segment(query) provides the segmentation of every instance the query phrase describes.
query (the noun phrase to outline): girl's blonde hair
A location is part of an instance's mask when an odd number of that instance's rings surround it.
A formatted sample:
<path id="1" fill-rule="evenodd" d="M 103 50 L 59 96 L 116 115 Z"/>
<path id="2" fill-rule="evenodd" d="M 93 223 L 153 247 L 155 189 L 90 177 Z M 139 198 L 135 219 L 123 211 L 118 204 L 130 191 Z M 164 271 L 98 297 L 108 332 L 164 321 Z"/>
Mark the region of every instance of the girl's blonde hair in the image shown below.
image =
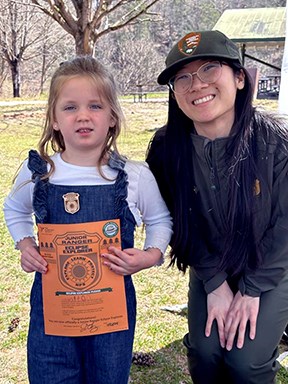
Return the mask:
<path id="1" fill-rule="evenodd" d="M 51 166 L 49 173 L 46 177 L 49 177 L 53 172 L 55 168 L 53 161 L 49 157 L 50 148 L 54 152 L 62 152 L 66 149 L 63 137 L 60 131 L 53 129 L 53 123 L 55 120 L 55 107 L 64 84 L 69 80 L 75 77 L 82 76 L 89 77 L 95 85 L 100 96 L 109 103 L 112 112 L 112 116 L 115 121 L 115 127 L 110 127 L 99 159 L 96 165 L 102 174 L 100 166 L 102 161 L 112 149 L 119 155 L 116 143 L 116 140 L 120 133 L 122 124 L 124 120 L 123 113 L 118 98 L 118 89 L 115 81 L 111 73 L 99 62 L 91 56 L 80 56 L 68 61 L 61 63 L 51 79 L 44 129 L 38 145 L 39 153 Z"/>

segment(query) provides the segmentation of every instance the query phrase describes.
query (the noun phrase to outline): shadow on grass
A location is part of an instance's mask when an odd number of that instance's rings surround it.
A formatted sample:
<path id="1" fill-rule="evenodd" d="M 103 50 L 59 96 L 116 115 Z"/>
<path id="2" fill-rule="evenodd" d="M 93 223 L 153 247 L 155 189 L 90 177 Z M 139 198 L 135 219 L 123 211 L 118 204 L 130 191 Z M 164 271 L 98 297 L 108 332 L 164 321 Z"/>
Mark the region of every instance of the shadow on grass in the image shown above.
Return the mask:
<path id="1" fill-rule="evenodd" d="M 186 353 L 186 349 L 183 345 L 181 338 L 154 352 L 145 353 L 141 352 L 134 352 L 131 372 L 129 384 L 193 384 L 190 377 L 187 366 Z M 288 373 L 287 369 L 282 365 L 277 375 L 276 384 L 288 384 Z M 181 313 L 182 316 L 186 314 Z"/>
<path id="2" fill-rule="evenodd" d="M 166 383 L 173 384 L 191 384 L 192 382 L 187 368 L 186 357 L 186 350 L 182 342 L 182 338 L 181 338 L 154 352 L 145 353 L 139 352 L 134 352 L 133 361 L 129 383 L 134 384 L 162 384 Z"/>

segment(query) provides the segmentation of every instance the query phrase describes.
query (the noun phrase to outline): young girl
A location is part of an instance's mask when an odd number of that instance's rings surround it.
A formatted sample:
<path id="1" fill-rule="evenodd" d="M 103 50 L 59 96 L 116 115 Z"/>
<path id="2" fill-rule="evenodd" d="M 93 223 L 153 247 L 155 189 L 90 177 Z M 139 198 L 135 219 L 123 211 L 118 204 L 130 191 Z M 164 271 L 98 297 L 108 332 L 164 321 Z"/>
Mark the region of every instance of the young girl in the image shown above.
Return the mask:
<path id="1" fill-rule="evenodd" d="M 155 179 L 145 163 L 127 161 L 117 151 L 116 140 L 120 132 L 122 113 L 117 96 L 115 83 L 112 77 L 100 63 L 91 57 L 78 57 L 73 60 L 62 63 L 53 76 L 51 82 L 45 126 L 39 145 L 39 154 L 32 149 L 18 174 L 15 184 L 4 205 L 5 219 L 10 232 L 21 255 L 21 266 L 25 272 L 36 272 L 31 294 L 31 309 L 28 339 L 28 370 L 30 384 L 55 384 L 59 383 L 74 384 L 127 384 L 131 362 L 136 313 L 136 300 L 131 274 L 160 263 L 171 236 L 171 218 L 166 206 L 161 197 Z M 117 274 L 124 275 L 129 329 L 120 331 L 91 336 L 75 337 L 45 335 L 43 322 L 42 275 L 48 273 L 47 263 L 39 253 L 34 231 L 33 212 L 37 223 L 68 224 L 120 219 L 122 250 L 112 247 L 102 257 L 104 266 Z M 143 251 L 132 247 L 135 224 L 140 225 L 143 219 L 146 229 L 146 239 Z M 65 210 L 63 195 L 72 191 L 80 197 L 78 211 L 72 213 Z M 51 148 L 53 153 L 50 157 Z"/>
<path id="2" fill-rule="evenodd" d="M 159 84 L 166 84 L 170 87 L 168 120 L 166 126 L 156 132 L 151 145 L 147 160 L 159 184 L 160 189 L 173 218 L 173 237 L 171 241 L 172 261 L 183 271 L 190 267 L 188 310 L 189 333 L 184 337 L 190 373 L 194 384 L 215 384 L 227 382 L 231 384 L 273 384 L 279 365 L 277 361 L 278 345 L 288 320 L 288 126 L 281 118 L 255 109 L 252 104 L 253 86 L 247 70 L 243 67 L 237 46 L 220 31 L 192 31 L 180 39 L 172 48 L 166 59 L 166 67 L 158 77 Z"/>

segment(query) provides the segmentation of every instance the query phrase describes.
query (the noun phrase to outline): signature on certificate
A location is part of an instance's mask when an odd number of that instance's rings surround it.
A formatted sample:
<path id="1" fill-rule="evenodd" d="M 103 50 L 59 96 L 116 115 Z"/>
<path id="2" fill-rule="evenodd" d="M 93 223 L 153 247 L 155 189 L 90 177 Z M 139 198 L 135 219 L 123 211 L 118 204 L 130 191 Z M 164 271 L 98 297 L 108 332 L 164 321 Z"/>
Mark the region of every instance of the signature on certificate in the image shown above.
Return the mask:
<path id="1" fill-rule="evenodd" d="M 87 322 L 86 323 L 81 325 L 80 330 L 80 332 L 87 332 L 87 331 L 91 333 L 96 331 L 98 330 L 98 326 L 96 324 L 96 319 L 95 321 L 91 321 Z"/>

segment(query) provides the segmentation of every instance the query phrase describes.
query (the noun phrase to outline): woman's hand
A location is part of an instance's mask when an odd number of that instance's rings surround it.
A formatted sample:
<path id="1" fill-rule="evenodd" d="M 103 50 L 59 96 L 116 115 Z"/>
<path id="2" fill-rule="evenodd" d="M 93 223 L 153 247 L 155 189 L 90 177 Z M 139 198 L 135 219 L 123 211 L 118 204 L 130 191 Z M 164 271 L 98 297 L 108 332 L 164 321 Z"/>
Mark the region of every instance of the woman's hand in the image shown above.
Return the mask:
<path id="1" fill-rule="evenodd" d="M 233 293 L 230 288 L 227 282 L 225 281 L 216 289 L 207 295 L 207 309 L 208 315 L 205 330 L 205 336 L 210 337 L 212 325 L 214 320 L 217 322 L 220 344 L 224 349 L 226 344 L 225 332 L 226 320 L 231 304 L 233 301 Z"/>
<path id="2" fill-rule="evenodd" d="M 111 270 L 117 274 L 124 275 L 130 275 L 135 273 L 143 269 L 148 268 L 156 264 L 160 260 L 161 256 L 161 251 L 157 248 L 150 248 L 145 251 L 134 248 L 125 249 L 123 251 L 118 248 L 113 247 L 109 247 L 108 253 L 101 254 L 104 260 L 103 264 L 107 266 Z"/>
<path id="3" fill-rule="evenodd" d="M 256 326 L 260 303 L 260 297 L 253 297 L 246 295 L 242 296 L 240 292 L 238 291 L 233 300 L 227 315 L 225 325 L 225 330 L 226 348 L 228 351 L 232 349 L 234 341 L 238 330 L 237 344 L 236 344 L 238 348 L 242 348 L 244 344 L 245 334 L 248 321 L 250 324 L 250 330 L 249 335 L 250 339 L 254 340 L 256 333 Z"/>
<path id="4" fill-rule="evenodd" d="M 21 254 L 21 266 L 24 271 L 29 273 L 37 271 L 43 274 L 47 272 L 47 263 L 43 257 L 39 254 L 37 245 L 36 244 L 34 240 L 34 239 L 29 237 L 22 240 L 17 243 L 17 248 L 20 250 Z"/>

